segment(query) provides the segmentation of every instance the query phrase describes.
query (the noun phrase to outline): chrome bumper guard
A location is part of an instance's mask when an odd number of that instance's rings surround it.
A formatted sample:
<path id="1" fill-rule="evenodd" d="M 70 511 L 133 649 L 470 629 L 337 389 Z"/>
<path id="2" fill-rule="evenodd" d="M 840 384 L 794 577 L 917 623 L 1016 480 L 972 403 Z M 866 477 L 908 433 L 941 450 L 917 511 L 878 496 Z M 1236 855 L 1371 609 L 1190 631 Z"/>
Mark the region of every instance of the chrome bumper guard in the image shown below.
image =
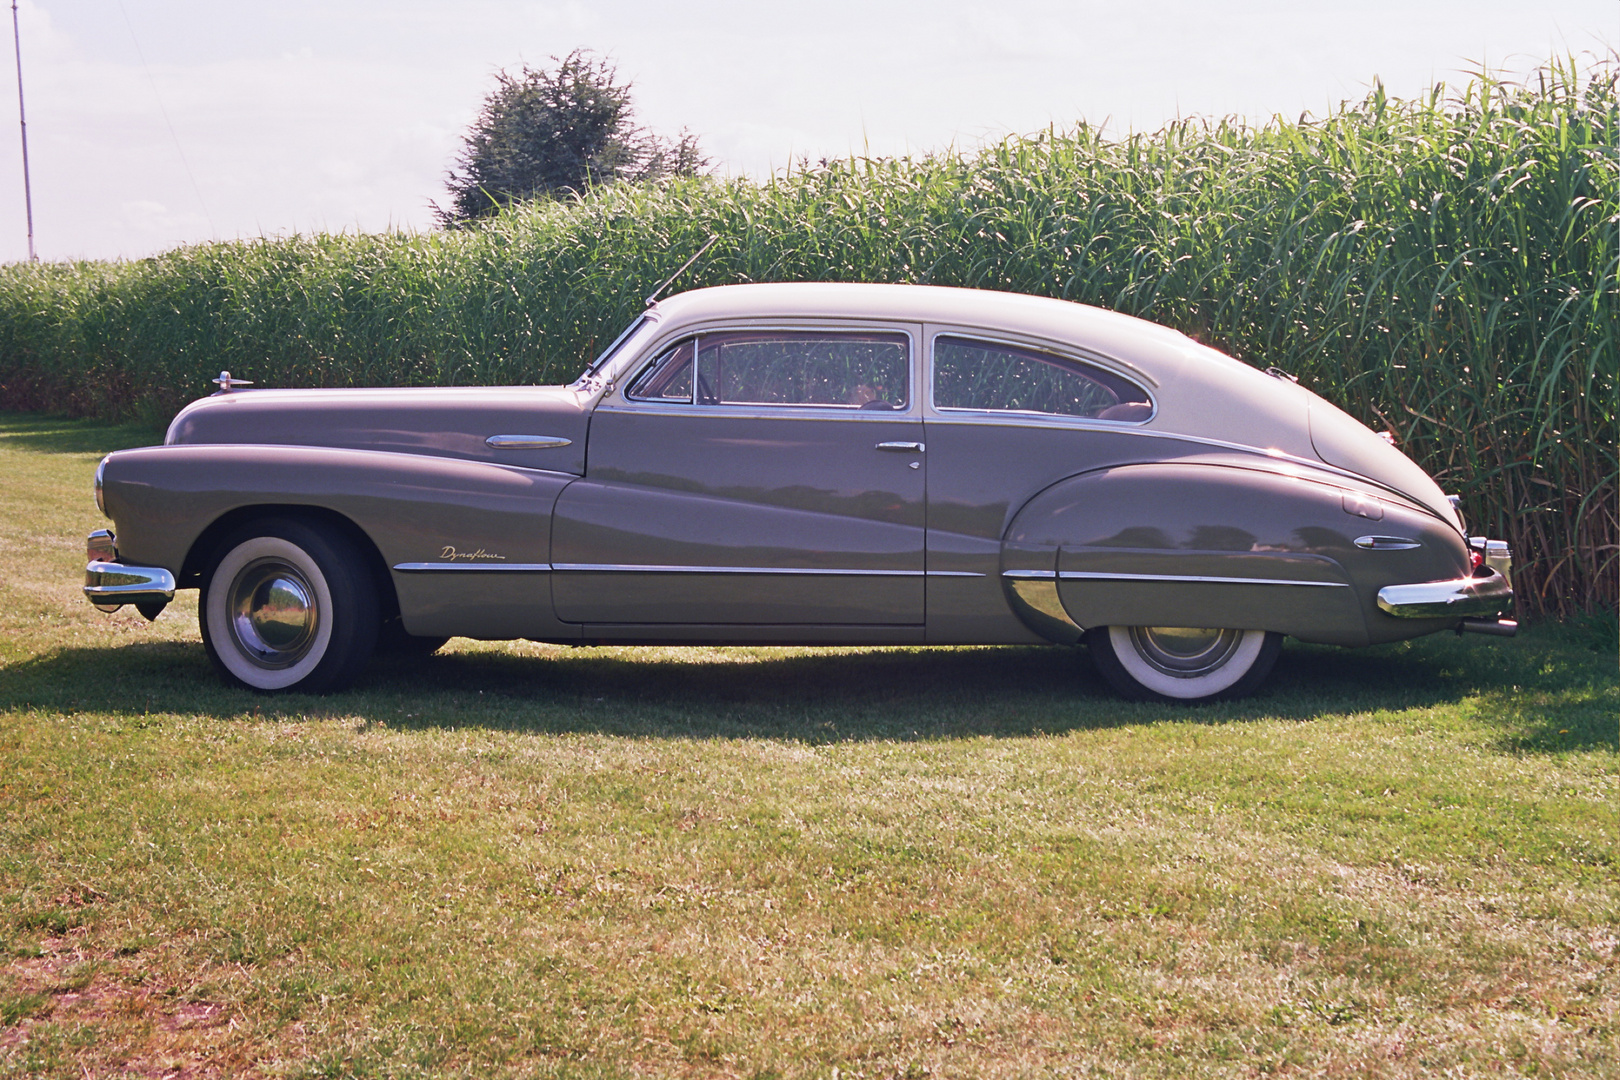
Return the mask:
<path id="1" fill-rule="evenodd" d="M 1459 618 L 1472 619 L 1497 616 L 1511 609 L 1513 596 L 1509 579 L 1495 567 L 1482 567 L 1481 575 L 1452 580 L 1387 586 L 1378 592 L 1377 601 L 1379 608 L 1389 615 L 1402 618 Z"/>
<path id="2" fill-rule="evenodd" d="M 173 573 L 163 568 L 133 566 L 117 562 L 114 536 L 107 530 L 97 530 L 88 537 L 86 576 L 83 591 L 92 605 L 105 612 L 114 612 L 127 603 L 137 605 L 150 619 L 175 597 L 176 583 Z"/>

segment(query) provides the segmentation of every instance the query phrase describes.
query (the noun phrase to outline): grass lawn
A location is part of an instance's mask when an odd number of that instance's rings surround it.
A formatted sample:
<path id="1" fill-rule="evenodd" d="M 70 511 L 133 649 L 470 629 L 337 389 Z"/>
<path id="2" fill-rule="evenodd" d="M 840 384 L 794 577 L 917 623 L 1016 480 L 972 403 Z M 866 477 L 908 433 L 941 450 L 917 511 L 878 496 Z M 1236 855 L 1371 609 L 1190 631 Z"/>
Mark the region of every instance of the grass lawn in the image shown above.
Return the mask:
<path id="1" fill-rule="evenodd" d="M 102 523 L 89 494 L 98 454 L 155 439 L 151 431 L 0 415 L 0 1076 L 776 1076 L 1620 1076 L 1619 683 L 1613 644 L 1594 631 L 1539 626 L 1510 641 L 1449 635 L 1355 652 L 1289 644 L 1264 692 L 1246 702 L 1196 708 L 1130 705 L 1111 698 L 1082 655 L 1055 649 L 576 649 L 457 640 L 430 661 L 378 667 L 351 693 L 267 698 L 225 688 L 207 667 L 189 592 L 156 622 L 93 611 L 81 597 L 84 534 Z"/>

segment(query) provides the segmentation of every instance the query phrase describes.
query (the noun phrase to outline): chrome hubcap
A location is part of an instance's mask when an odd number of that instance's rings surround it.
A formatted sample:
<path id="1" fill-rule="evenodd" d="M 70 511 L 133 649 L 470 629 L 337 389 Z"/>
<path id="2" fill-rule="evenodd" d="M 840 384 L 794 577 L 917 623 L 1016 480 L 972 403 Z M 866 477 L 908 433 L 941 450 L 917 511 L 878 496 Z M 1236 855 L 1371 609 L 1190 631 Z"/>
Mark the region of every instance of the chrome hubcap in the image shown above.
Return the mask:
<path id="1" fill-rule="evenodd" d="M 1140 656 L 1157 670 L 1177 678 L 1194 678 L 1218 669 L 1231 657 L 1242 637 L 1241 630 L 1162 627 L 1134 627 L 1130 632 L 1132 643 Z"/>
<path id="2" fill-rule="evenodd" d="M 277 559 L 261 559 L 250 563 L 238 573 L 230 588 L 227 607 L 233 633 L 242 652 L 260 666 L 268 668 L 285 668 L 298 662 L 308 651 L 315 636 L 319 616 L 315 590 L 297 569 Z"/>

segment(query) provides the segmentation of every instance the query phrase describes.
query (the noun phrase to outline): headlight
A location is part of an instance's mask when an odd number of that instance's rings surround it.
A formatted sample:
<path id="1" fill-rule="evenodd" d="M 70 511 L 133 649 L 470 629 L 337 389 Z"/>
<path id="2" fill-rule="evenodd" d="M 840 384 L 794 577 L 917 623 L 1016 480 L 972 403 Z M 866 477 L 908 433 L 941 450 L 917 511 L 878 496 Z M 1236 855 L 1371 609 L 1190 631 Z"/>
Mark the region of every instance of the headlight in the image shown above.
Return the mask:
<path id="1" fill-rule="evenodd" d="M 103 491 L 104 483 L 104 474 L 107 458 L 103 457 L 95 470 L 93 487 L 95 503 L 99 511 L 106 517 Z"/>

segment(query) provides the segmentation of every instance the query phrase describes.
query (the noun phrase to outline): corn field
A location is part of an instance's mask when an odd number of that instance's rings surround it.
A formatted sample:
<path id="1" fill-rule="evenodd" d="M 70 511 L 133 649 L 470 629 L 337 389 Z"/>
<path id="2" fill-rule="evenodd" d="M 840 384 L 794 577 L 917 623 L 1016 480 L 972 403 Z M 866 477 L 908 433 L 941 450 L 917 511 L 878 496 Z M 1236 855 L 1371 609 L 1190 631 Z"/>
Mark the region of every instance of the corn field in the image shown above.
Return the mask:
<path id="1" fill-rule="evenodd" d="M 1392 99 L 1381 89 L 1324 117 L 1249 126 L 1234 121 L 1180 120 L 1155 133 L 1113 138 L 1086 124 L 919 159 L 854 159 L 809 165 L 763 183 L 709 179 L 602 187 L 578 199 L 529 205 L 462 232 L 294 236 L 189 247 L 140 261 L 15 264 L 0 268 L 0 407 L 164 421 L 224 367 L 263 386 L 362 386 L 566 381 L 642 307 L 642 298 L 712 236 L 719 240 L 676 288 L 750 281 L 894 281 L 1012 290 L 1100 305 L 1168 324 L 1257 366 L 1279 366 L 1373 427 L 1395 431 L 1403 449 L 1462 499 L 1473 532 L 1508 538 L 1514 548 L 1522 617 L 1615 611 L 1620 582 L 1615 390 L 1620 361 L 1620 62 L 1589 63 L 1553 61 L 1521 83 L 1482 77 L 1414 99 Z"/>

